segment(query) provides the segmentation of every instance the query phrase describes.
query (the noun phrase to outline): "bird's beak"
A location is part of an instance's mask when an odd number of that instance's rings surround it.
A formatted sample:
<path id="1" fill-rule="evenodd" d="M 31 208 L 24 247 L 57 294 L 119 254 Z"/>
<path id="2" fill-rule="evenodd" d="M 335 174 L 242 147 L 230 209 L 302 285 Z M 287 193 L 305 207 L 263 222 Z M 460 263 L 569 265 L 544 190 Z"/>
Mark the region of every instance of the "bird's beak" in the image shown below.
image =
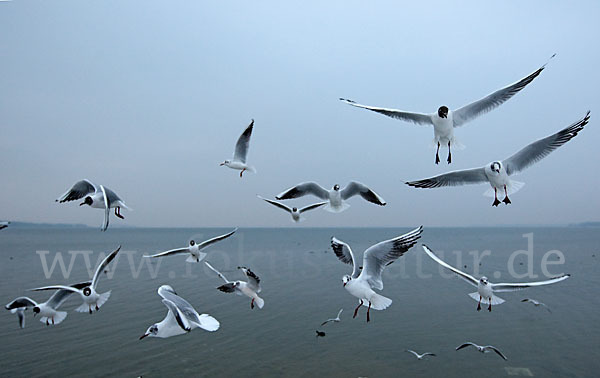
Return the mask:
<path id="1" fill-rule="evenodd" d="M 149 335 L 150 334 L 145 334 L 143 335 L 138 339 L 141 340 Z"/>
<path id="2" fill-rule="evenodd" d="M 226 164 L 225 163 L 221 163 L 218 165 L 222 166 Z"/>
<path id="3" fill-rule="evenodd" d="M 345 287 L 347 283 L 346 281 L 344 284 L 343 282 L 343 287 Z"/>
<path id="4" fill-rule="evenodd" d="M 78 205 L 80 206 L 84 205 L 87 203 L 83 202 Z"/>

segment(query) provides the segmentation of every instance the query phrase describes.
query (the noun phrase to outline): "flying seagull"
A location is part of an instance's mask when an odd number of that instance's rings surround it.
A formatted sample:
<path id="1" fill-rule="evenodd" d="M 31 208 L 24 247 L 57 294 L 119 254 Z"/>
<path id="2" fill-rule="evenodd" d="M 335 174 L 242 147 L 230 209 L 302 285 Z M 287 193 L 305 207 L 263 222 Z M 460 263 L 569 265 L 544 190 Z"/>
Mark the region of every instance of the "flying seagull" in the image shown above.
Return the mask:
<path id="1" fill-rule="evenodd" d="M 292 221 L 296 222 L 300 222 L 305 219 L 300 215 L 303 213 L 315 209 L 324 205 L 328 204 L 328 202 L 320 202 L 313 204 L 309 205 L 299 209 L 296 207 L 291 208 L 283 204 L 273 200 L 267 199 L 259 196 L 257 197 L 275 206 L 288 212 L 292 217 Z"/>
<path id="2" fill-rule="evenodd" d="M 250 305 L 253 310 L 255 302 L 259 309 L 262 309 L 264 305 L 264 300 L 257 295 L 261 292 L 260 282 L 260 278 L 249 269 L 245 267 L 237 267 L 248 277 L 248 282 L 242 281 L 229 281 L 226 277 L 207 262 L 204 263 L 222 279 L 225 281 L 225 284 L 216 288 L 219 290 L 226 293 L 235 293 L 238 295 L 245 295 L 251 299 Z"/>
<path id="3" fill-rule="evenodd" d="M 422 125 L 433 126 L 434 130 L 434 142 L 437 146 L 435 162 L 437 165 L 440 162 L 439 155 L 440 146 L 448 146 L 449 150 L 448 154 L 447 163 L 451 164 L 451 146 L 457 146 L 457 142 L 454 136 L 454 129 L 461 126 L 474 119 L 494 109 L 504 103 L 530 83 L 542 72 L 548 62 L 526 77 L 516 82 L 498 90 L 476 101 L 455 110 L 451 110 L 445 105 L 439 107 L 436 113 L 420 113 L 408 112 L 400 110 L 376 107 L 359 104 L 351 100 L 340 98 L 341 101 L 353 106 L 370 110 L 404 121 Z M 557 54 L 553 54 L 549 60 L 553 58 Z"/>
<path id="4" fill-rule="evenodd" d="M 570 277 L 570 274 L 564 274 L 549 280 L 523 283 L 492 283 L 488 281 L 487 277 L 482 276 L 479 280 L 472 276 L 448 264 L 435 255 L 432 250 L 425 245 L 422 246 L 426 254 L 439 264 L 458 275 L 474 287 L 477 287 L 477 292 L 470 293 L 469 296 L 478 302 L 477 311 L 481 310 L 481 303 L 488 304 L 488 311 L 492 310 L 492 304 L 497 305 L 501 304 L 505 301 L 493 294 L 497 292 L 510 292 L 537 286 L 547 285 L 559 282 L 565 280 Z"/>
<path id="5" fill-rule="evenodd" d="M 479 352 L 483 353 L 487 353 L 491 351 L 493 351 L 496 353 L 505 360 L 507 360 L 506 356 L 498 349 L 496 347 L 489 345 L 485 346 L 481 346 L 471 342 L 467 342 L 457 347 L 456 350 L 457 351 L 464 348 L 471 346 L 475 347 Z"/>
<path id="6" fill-rule="evenodd" d="M 190 254 L 186 260 L 188 262 L 194 262 L 196 263 L 202 260 L 206 257 L 207 253 L 203 252 L 202 251 L 209 246 L 217 242 L 225 239 L 229 237 L 234 234 L 237 230 L 237 228 L 232 231 L 226 234 L 218 236 L 202 242 L 198 244 L 193 240 L 189 241 L 189 246 L 184 248 L 174 249 L 148 256 L 149 255 L 144 255 L 144 257 L 156 258 L 161 257 L 174 255 L 181 254 Z"/>
<path id="7" fill-rule="evenodd" d="M 354 255 L 349 245 L 332 236 L 331 243 L 332 249 L 339 260 L 353 266 L 353 271 L 352 275 L 345 275 L 342 280 L 344 288 L 352 295 L 359 298 L 359 303 L 354 312 L 353 318 L 356 318 L 359 308 L 363 305 L 368 306 L 367 315 L 367 322 L 370 322 L 370 309 L 379 310 L 384 310 L 392 304 L 392 300 L 376 293 L 373 289 L 383 290 L 382 273 L 384 268 L 395 261 L 410 249 L 417 241 L 420 237 L 423 230 L 422 226 L 412 231 L 392 239 L 380 242 L 370 247 L 364 253 L 363 258 L 362 271 L 356 261 Z"/>
<path id="8" fill-rule="evenodd" d="M 341 321 L 340 316 L 343 311 L 343 309 L 340 309 L 338 313 L 336 318 L 329 319 L 322 323 L 321 326 L 323 326 L 330 322 L 334 322 L 336 323 Z"/>
<path id="9" fill-rule="evenodd" d="M 111 291 L 100 294 L 96 291 L 99 278 L 100 278 L 101 274 L 108 265 L 116 256 L 120 250 L 121 246 L 118 247 L 118 248 L 105 257 L 98 267 L 97 267 L 91 282 L 84 286 L 80 287 L 58 285 L 54 285 L 31 289 L 31 291 L 58 290 L 66 290 L 79 293 L 84 302 L 75 310 L 79 312 L 88 312 L 92 315 L 93 310 L 98 311 L 101 306 L 107 301 L 111 294 Z"/>
<path id="10" fill-rule="evenodd" d="M 542 306 L 543 307 L 549 312 L 552 313 L 552 312 L 549 307 L 545 304 L 534 299 L 528 298 L 524 298 L 526 299 L 522 299 L 521 302 L 526 302 L 531 303 L 536 307 Z"/>
<path id="11" fill-rule="evenodd" d="M 38 303 L 28 297 L 18 297 L 5 306 L 6 309 L 11 311 L 11 313 L 16 313 L 19 321 L 20 328 L 25 328 L 25 311 L 29 308 L 31 308 L 35 317 L 38 313 L 40 316 L 40 321 L 48 326 L 49 325 L 55 325 L 60 323 L 67 317 L 67 312 L 61 311 L 57 311 L 60 306 L 64 303 L 73 292 L 74 291 L 61 289 L 56 291 L 46 302 Z M 84 282 L 70 286 L 76 289 L 80 289 L 90 284 L 90 282 Z"/>
<path id="12" fill-rule="evenodd" d="M 436 356 L 436 354 L 428 352 L 422 354 L 418 354 L 418 353 L 412 350 L 405 350 L 405 352 L 408 352 L 414 355 L 418 360 L 422 360 L 424 356 Z"/>
<path id="13" fill-rule="evenodd" d="M 499 190 L 504 192 L 505 196 L 502 202 L 507 205 L 511 203 L 508 195 L 517 192 L 524 184 L 510 179 L 509 176 L 519 172 L 542 159 L 577 135 L 589 121 L 590 115 L 589 110 L 585 117 L 554 134 L 532 143 L 505 160 L 492 162 L 483 167 L 451 172 L 430 178 L 417 181 L 407 182 L 405 184 L 418 188 L 437 188 L 447 186 L 457 186 L 469 184 L 489 183 L 492 187 L 484 194 L 495 197 L 492 206 L 498 206 L 500 202 L 497 195 Z"/>
<path id="14" fill-rule="evenodd" d="M 238 140 L 235 148 L 234 155 L 232 160 L 226 160 L 219 165 L 223 166 L 224 165 L 230 168 L 237 170 L 241 170 L 240 175 L 240 179 L 245 171 L 256 173 L 256 169 L 246 163 L 249 145 L 254 123 L 253 119 L 249 125 L 241 135 Z"/>
<path id="15" fill-rule="evenodd" d="M 162 301 L 168 310 L 166 317 L 161 322 L 153 324 L 147 330 L 139 339 L 142 339 L 149 336 L 151 337 L 166 338 L 187 333 L 196 328 L 201 328 L 207 331 L 215 331 L 219 329 L 220 323 L 214 318 L 207 314 L 203 314 L 199 315 L 198 313 L 189 302 L 177 295 L 173 288 L 168 285 L 161 285 L 158 290 L 158 294 L 163 298 Z"/>
<path id="16" fill-rule="evenodd" d="M 109 223 L 110 208 L 114 208 L 115 215 L 119 218 L 124 219 L 120 212 L 121 207 L 131 211 L 117 194 L 108 188 L 101 185 L 97 186 L 87 179 L 85 179 L 75 183 L 71 188 L 55 201 L 62 203 L 77 200 L 84 198 L 84 200 L 79 206 L 87 205 L 93 208 L 105 209 L 105 216 L 101 231 L 105 231 L 108 227 Z"/>
<path id="17" fill-rule="evenodd" d="M 296 198 L 310 194 L 330 202 L 324 207 L 327 211 L 334 212 L 341 212 L 345 210 L 350 206 L 344 201 L 351 197 L 358 195 L 370 202 L 381 206 L 385 206 L 386 202 L 372 190 L 363 184 L 358 182 L 352 181 L 343 189 L 336 183 L 331 190 L 326 190 L 318 184 L 314 182 L 305 182 L 288 189 L 276 196 L 276 199 L 281 200 Z"/>

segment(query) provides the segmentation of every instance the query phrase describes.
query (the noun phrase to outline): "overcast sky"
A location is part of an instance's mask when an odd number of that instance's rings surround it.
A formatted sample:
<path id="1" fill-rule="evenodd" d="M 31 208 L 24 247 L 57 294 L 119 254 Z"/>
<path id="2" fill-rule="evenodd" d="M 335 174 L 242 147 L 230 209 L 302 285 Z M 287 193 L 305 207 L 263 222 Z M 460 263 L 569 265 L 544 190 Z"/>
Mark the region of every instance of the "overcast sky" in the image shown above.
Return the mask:
<path id="1" fill-rule="evenodd" d="M 598 120 L 600 2 L 517 1 L 493 3 L 477 1 L 399 2 L 329 1 L 325 2 L 235 1 L 50 1 L 16 0 L 0 3 L 0 165 L 0 218 L 15 221 L 83 223 L 101 227 L 103 211 L 53 201 L 76 181 L 86 178 L 115 190 L 134 211 L 123 211 L 125 222 L 112 217 L 111 224 L 142 226 L 293 226 L 288 215 L 256 198 L 257 194 L 270 198 L 296 183 L 313 180 L 327 187 L 357 179 L 371 187 L 389 203 L 383 208 L 352 197 L 350 209 L 338 215 L 315 209 L 300 226 L 455 226 L 519 224 L 558 224 L 599 219 Z M 516 177 L 527 185 L 511 197 L 513 205 L 492 208 L 486 185 L 425 190 L 410 188 L 403 182 L 430 177 L 450 170 L 477 167 L 508 156 L 533 141 L 553 133 L 582 117 L 589 108 L 592 122 L 577 137 Z M 457 108 L 525 76 L 544 64 L 553 53 L 558 53 L 538 78 L 504 105 L 457 130 L 457 137 L 467 148 L 454 153 L 452 164 L 434 164 L 433 129 L 406 123 L 340 103 L 341 96 L 366 104 L 432 113 L 441 105 Z M 253 117 L 255 124 L 248 160 L 259 172 L 239 178 L 238 172 L 218 165 L 232 155 L 235 141 Z M 287 202 L 298 207 L 316 201 L 313 196 Z"/>

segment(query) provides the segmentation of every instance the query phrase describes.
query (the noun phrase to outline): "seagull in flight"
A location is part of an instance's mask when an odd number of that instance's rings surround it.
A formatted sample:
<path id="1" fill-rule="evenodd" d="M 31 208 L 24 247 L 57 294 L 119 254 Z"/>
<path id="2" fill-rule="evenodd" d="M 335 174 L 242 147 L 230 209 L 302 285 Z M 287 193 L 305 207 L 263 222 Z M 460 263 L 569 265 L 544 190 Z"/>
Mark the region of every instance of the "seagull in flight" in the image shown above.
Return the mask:
<path id="1" fill-rule="evenodd" d="M 340 309 L 338 313 L 336 318 L 329 319 L 322 323 L 321 326 L 323 326 L 330 322 L 334 322 L 336 323 L 341 321 L 340 316 L 343 311 L 343 309 Z"/>
<path id="2" fill-rule="evenodd" d="M 181 254 L 190 254 L 186 260 L 186 261 L 196 263 L 202 260 L 206 257 L 207 253 L 203 252 L 202 251 L 209 246 L 217 242 L 225 239 L 229 237 L 237 231 L 237 227 L 234 230 L 226 234 L 215 237 L 202 242 L 198 244 L 193 240 L 189 241 L 189 246 L 184 248 L 174 249 L 148 256 L 149 255 L 144 255 L 144 257 L 155 258 L 174 255 Z"/>
<path id="3" fill-rule="evenodd" d="M 351 100 L 340 98 L 343 102 L 353 106 L 370 110 L 403 121 L 410 122 L 421 125 L 433 126 L 434 130 L 434 142 L 437 146 L 435 164 L 440 163 L 439 152 L 440 147 L 447 145 L 449 149 L 447 163 L 451 164 L 451 146 L 455 146 L 459 145 L 454 136 L 454 129 L 461 126 L 474 119 L 496 108 L 508 100 L 530 83 L 542 72 L 548 62 L 529 75 L 518 81 L 494 92 L 476 101 L 455 110 L 451 110 L 445 105 L 439 107 L 436 113 L 417 113 L 385 108 L 376 107 L 359 104 Z M 557 54 L 553 54 L 548 61 L 553 58 Z"/>
<path id="4" fill-rule="evenodd" d="M 539 161 L 556 149 L 569 141 L 579 133 L 589 121 L 590 115 L 589 110 L 583 118 L 556 133 L 532 143 L 503 161 L 494 161 L 483 167 L 464 170 L 454 171 L 430 178 L 417 181 L 406 182 L 407 185 L 419 188 L 436 188 L 448 186 L 457 186 L 469 184 L 489 183 L 492 188 L 483 195 L 494 196 L 494 201 L 491 206 L 497 206 L 501 203 L 498 199 L 498 191 L 504 191 L 505 196 L 502 202 L 507 205 L 511 203 L 508 195 L 517 192 L 525 183 L 510 180 L 510 176 L 519 172 Z"/>
<path id="5" fill-rule="evenodd" d="M 352 181 L 343 189 L 336 183 L 331 190 L 326 190 L 318 184 L 314 182 L 305 182 L 288 189 L 276 196 L 276 199 L 281 200 L 296 198 L 310 194 L 329 202 L 324 208 L 328 211 L 333 212 L 342 212 L 351 206 L 344 201 L 358 194 L 364 199 L 372 203 L 382 206 L 386 205 L 386 201 L 368 187 L 361 183 Z"/>
<path id="6" fill-rule="evenodd" d="M 11 313 L 16 313 L 19 321 L 20 328 L 25 328 L 25 312 L 28 308 L 32 308 L 34 316 L 40 314 L 40 321 L 48 326 L 59 324 L 66 318 L 67 312 L 61 311 L 57 311 L 60 306 L 64 303 L 73 292 L 74 291 L 61 289 L 56 291 L 46 302 L 38 303 L 28 297 L 18 297 L 5 306 L 6 309 L 11 311 Z M 75 289 L 80 289 L 91 284 L 88 282 L 84 282 L 70 286 Z"/>
<path id="7" fill-rule="evenodd" d="M 165 338 L 188 333 L 195 328 L 201 328 L 209 332 L 217 331 L 221 324 L 214 318 L 207 314 L 203 314 L 199 315 L 198 313 L 189 302 L 177 295 L 173 288 L 168 285 L 161 285 L 158 290 L 158 294 L 162 297 L 162 301 L 168 310 L 166 317 L 160 322 L 156 323 L 149 327 L 145 333 L 139 338 L 140 340 L 148 336 L 152 337 Z"/>
<path id="8" fill-rule="evenodd" d="M 477 311 L 481 311 L 481 303 L 488 304 L 488 311 L 492 312 L 492 305 L 498 305 L 506 302 L 493 294 L 497 292 L 510 292 L 525 289 L 527 288 L 552 284 L 565 280 L 570 277 L 570 274 L 564 274 L 549 280 L 523 283 L 492 283 L 488 281 L 487 277 L 482 276 L 479 280 L 472 276 L 448 264 L 435 255 L 426 245 L 422 245 L 423 249 L 427 255 L 443 267 L 448 269 L 456 274 L 473 286 L 477 288 L 477 292 L 470 293 L 469 296 L 478 302 Z"/>
<path id="9" fill-rule="evenodd" d="M 87 179 L 85 179 L 75 183 L 70 189 L 57 199 L 54 201 L 62 203 L 77 200 L 84 198 L 84 200 L 79 206 L 87 205 L 93 208 L 105 209 L 105 216 L 101 231 L 106 231 L 109 224 L 110 209 L 114 208 L 115 215 L 119 218 L 124 219 L 120 212 L 121 207 L 131 211 L 131 209 L 125 205 L 124 201 L 114 192 L 108 188 L 101 185 L 97 186 Z"/>
<path id="10" fill-rule="evenodd" d="M 422 354 L 418 354 L 418 353 L 412 350 L 405 350 L 405 352 L 408 352 L 414 355 L 418 360 L 422 360 L 424 356 L 436 356 L 436 354 L 428 352 Z"/>
<path id="11" fill-rule="evenodd" d="M 457 347 L 456 350 L 457 351 L 464 348 L 471 346 L 475 347 L 479 352 L 483 353 L 487 353 L 491 351 L 493 351 L 496 353 L 505 360 L 507 360 L 507 358 L 500 350 L 493 346 L 492 345 L 482 346 L 476 344 L 471 342 L 467 342 Z"/>
<path id="12" fill-rule="evenodd" d="M 10 223 L 9 221 L 1 221 L 0 224 L 0 230 L 3 230 L 1 229 L 7 228 Z"/>
<path id="13" fill-rule="evenodd" d="M 253 167 L 248 165 L 246 162 L 250 140 L 252 133 L 254 123 L 253 119 L 249 125 L 241 135 L 238 140 L 235 148 L 234 155 L 232 160 L 226 160 L 219 166 L 226 166 L 232 169 L 241 170 L 240 175 L 241 179 L 243 174 L 246 170 L 255 173 L 256 173 L 256 169 Z"/>
<path id="14" fill-rule="evenodd" d="M 392 304 L 392 300 L 376 293 L 373 289 L 383 290 L 382 273 L 384 268 L 395 261 L 415 245 L 423 230 L 422 226 L 410 232 L 392 239 L 380 242 L 370 247 L 364 253 L 363 258 L 362 271 L 356 261 L 354 255 L 349 245 L 342 241 L 332 237 L 331 242 L 332 249 L 339 260 L 353 266 L 353 271 L 352 275 L 344 275 L 342 279 L 344 288 L 352 295 L 359 299 L 359 303 L 354 312 L 353 318 L 356 318 L 359 308 L 363 305 L 368 306 L 367 315 L 367 322 L 370 322 L 370 309 L 379 310 L 384 310 Z"/>
<path id="15" fill-rule="evenodd" d="M 258 196 L 262 200 L 288 212 L 292 217 L 292 221 L 297 223 L 302 221 L 305 219 L 300 215 L 303 213 L 315 209 L 324 205 L 328 204 L 328 202 L 320 202 L 313 204 L 309 205 L 299 209 L 296 207 L 291 208 L 279 202 L 268 199 Z"/>
<path id="16" fill-rule="evenodd" d="M 531 303 L 536 307 L 542 306 L 543 307 L 549 312 L 552 313 L 552 312 L 549 307 L 545 304 L 534 299 L 528 298 L 524 298 L 526 299 L 522 299 L 521 302 L 526 302 Z"/>
<path id="17" fill-rule="evenodd" d="M 248 282 L 242 281 L 229 281 L 226 277 L 207 262 L 204 263 L 222 279 L 225 281 L 225 284 L 216 288 L 219 290 L 226 293 L 235 293 L 238 295 L 245 295 L 251 299 L 250 308 L 254 309 L 255 302 L 259 309 L 262 309 L 264 305 L 264 300 L 257 295 L 261 292 L 260 282 L 260 278 L 248 268 L 244 267 L 237 267 L 248 277 Z"/>
<path id="18" fill-rule="evenodd" d="M 31 289 L 31 291 L 60 290 L 64 290 L 79 293 L 84 303 L 74 310 L 80 312 L 88 312 L 92 315 L 93 310 L 98 311 L 101 306 L 107 301 L 111 294 L 111 291 L 100 294 L 96 291 L 99 278 L 104 270 L 117 255 L 121 247 L 120 245 L 118 248 L 105 257 L 98 267 L 96 269 L 92 281 L 83 287 L 79 287 L 59 285 L 54 285 Z"/>

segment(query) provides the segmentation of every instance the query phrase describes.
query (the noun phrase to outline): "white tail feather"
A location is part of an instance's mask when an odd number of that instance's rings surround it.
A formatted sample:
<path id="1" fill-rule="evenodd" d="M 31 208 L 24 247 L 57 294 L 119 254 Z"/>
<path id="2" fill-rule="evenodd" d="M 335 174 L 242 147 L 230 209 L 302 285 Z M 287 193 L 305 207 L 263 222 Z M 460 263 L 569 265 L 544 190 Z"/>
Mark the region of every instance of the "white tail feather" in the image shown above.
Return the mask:
<path id="1" fill-rule="evenodd" d="M 375 293 L 370 297 L 371 309 L 378 310 L 383 310 L 390 306 L 392 304 L 392 300 L 388 298 L 381 295 Z M 365 303 L 363 300 L 363 305 L 367 306 L 368 308 L 369 303 Z"/>
<path id="2" fill-rule="evenodd" d="M 344 211 L 350 207 L 350 205 L 344 202 L 340 205 L 342 206 L 334 207 L 330 205 L 332 204 L 329 203 L 324 206 L 324 209 L 329 212 L 335 213 L 339 213 L 343 211 Z"/>
<path id="3" fill-rule="evenodd" d="M 59 324 L 66 318 L 67 314 L 66 312 L 62 311 L 57 311 L 54 317 L 42 317 L 40 318 L 40 322 L 50 325 L 55 325 Z"/>
<path id="4" fill-rule="evenodd" d="M 262 309 L 264 305 L 264 300 L 256 295 L 254 298 L 254 303 L 259 307 L 257 308 Z"/>
<path id="5" fill-rule="evenodd" d="M 211 331 L 212 332 L 218 330 L 220 326 L 220 324 L 216 319 L 211 316 L 207 314 L 201 314 L 199 318 L 200 318 L 200 323 L 197 325 L 201 328 L 207 331 Z"/>
<path id="6" fill-rule="evenodd" d="M 190 255 L 186 260 L 186 262 L 192 263 L 196 263 L 202 261 L 207 255 L 207 254 L 203 252 L 199 252 L 198 254 L 198 258 L 197 259 L 194 255 Z"/>
<path id="7" fill-rule="evenodd" d="M 100 295 L 100 296 L 96 304 L 99 309 L 109 298 L 111 294 L 111 291 L 109 291 Z M 93 309 L 95 309 L 94 307 Z"/>
<path id="8" fill-rule="evenodd" d="M 492 295 L 491 304 L 493 305 L 497 305 L 501 304 L 505 302 L 502 298 Z M 468 294 L 471 298 L 478 302 L 479 302 L 480 298 L 480 296 L 478 292 L 475 292 Z M 481 304 L 489 305 L 489 301 L 486 297 L 481 299 Z"/>
<path id="9" fill-rule="evenodd" d="M 508 185 L 507 186 L 508 195 L 512 195 L 512 194 L 517 192 L 518 191 L 526 184 L 518 181 L 510 180 Z M 483 195 L 487 197 L 494 198 L 494 188 L 492 187 L 485 191 Z M 498 196 L 500 197 L 505 194 L 503 189 L 498 189 Z"/>

